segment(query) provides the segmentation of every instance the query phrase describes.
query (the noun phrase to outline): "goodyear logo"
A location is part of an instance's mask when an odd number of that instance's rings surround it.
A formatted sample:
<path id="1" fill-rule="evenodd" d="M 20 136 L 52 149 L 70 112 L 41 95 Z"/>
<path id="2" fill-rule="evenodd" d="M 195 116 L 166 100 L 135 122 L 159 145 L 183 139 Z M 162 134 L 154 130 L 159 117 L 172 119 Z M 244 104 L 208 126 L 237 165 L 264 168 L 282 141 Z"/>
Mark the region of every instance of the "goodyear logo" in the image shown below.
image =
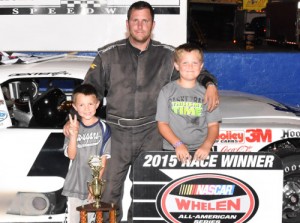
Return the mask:
<path id="1" fill-rule="evenodd" d="M 159 192 L 156 198 L 156 208 L 158 212 L 167 222 L 174 223 L 185 223 L 189 222 L 196 223 L 243 223 L 249 221 L 255 214 L 258 208 L 259 203 L 258 196 L 252 188 L 244 182 L 238 179 L 229 176 L 216 174 L 196 174 L 177 179 L 164 186 Z"/>
<path id="2" fill-rule="evenodd" d="M 0 122 L 4 121 L 8 116 L 7 112 L 3 111 L 0 110 Z"/>

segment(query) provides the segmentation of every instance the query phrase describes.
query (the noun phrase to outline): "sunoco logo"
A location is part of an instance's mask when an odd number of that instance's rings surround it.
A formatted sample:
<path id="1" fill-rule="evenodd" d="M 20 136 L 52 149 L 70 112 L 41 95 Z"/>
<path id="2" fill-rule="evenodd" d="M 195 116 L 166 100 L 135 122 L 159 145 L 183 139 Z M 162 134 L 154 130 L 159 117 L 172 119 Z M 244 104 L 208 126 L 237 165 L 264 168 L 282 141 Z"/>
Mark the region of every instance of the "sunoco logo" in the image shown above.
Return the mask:
<path id="1" fill-rule="evenodd" d="M 8 117 L 7 113 L 5 111 L 1 111 L 0 109 L 0 122 L 4 120 Z"/>
<path id="2" fill-rule="evenodd" d="M 256 213 L 259 204 L 257 195 L 253 189 L 244 182 L 235 178 L 224 175 L 214 174 L 198 174 L 184 177 L 171 182 L 162 188 L 158 194 L 156 200 L 156 207 L 158 212 L 167 222 L 174 223 L 243 223 L 249 221 Z"/>

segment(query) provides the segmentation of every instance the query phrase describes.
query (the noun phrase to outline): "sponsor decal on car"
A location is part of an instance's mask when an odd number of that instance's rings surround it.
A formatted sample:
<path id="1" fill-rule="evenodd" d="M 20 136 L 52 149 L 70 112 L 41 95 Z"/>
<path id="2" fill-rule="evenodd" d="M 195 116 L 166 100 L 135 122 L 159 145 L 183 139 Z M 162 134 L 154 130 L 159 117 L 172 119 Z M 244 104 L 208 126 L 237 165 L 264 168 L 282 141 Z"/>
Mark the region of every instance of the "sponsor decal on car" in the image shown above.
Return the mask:
<path id="1" fill-rule="evenodd" d="M 272 130 L 270 129 L 247 129 L 246 131 L 246 135 L 245 140 L 248 142 L 272 142 Z"/>
<path id="2" fill-rule="evenodd" d="M 221 143 L 240 143 L 244 142 L 244 138 L 245 132 L 241 130 L 230 130 L 228 131 L 220 131 L 219 135 L 216 141 L 216 142 Z"/>
<path id="3" fill-rule="evenodd" d="M 234 146 L 229 146 L 227 145 L 223 147 L 219 147 L 222 149 L 213 150 L 215 151 L 226 152 L 252 152 L 253 146 L 248 145 Z"/>
<path id="4" fill-rule="evenodd" d="M 300 131 L 288 129 L 289 130 L 281 130 L 283 131 L 281 139 L 290 138 L 299 138 L 300 136 Z"/>
<path id="5" fill-rule="evenodd" d="M 272 130 L 270 129 L 247 129 L 245 130 L 221 130 L 218 137 L 216 141 L 216 143 L 239 143 L 250 142 L 248 143 L 272 142 Z"/>
<path id="6" fill-rule="evenodd" d="M 207 223 L 213 222 L 224 223 L 238 222 L 240 223 L 249 221 L 255 214 L 259 205 L 258 197 L 254 189 L 241 180 L 230 176 L 217 174 L 195 174 L 177 179 L 164 186 L 159 192 L 156 198 L 156 207 L 158 212 L 167 222 L 174 223 L 180 222 Z"/>
<path id="7" fill-rule="evenodd" d="M 51 75 L 49 76 L 64 75 L 72 75 L 66 71 L 60 71 L 58 72 L 47 72 L 31 73 L 18 73 L 10 74 L 9 77 L 22 76 L 41 76 L 45 75 L 46 76 Z"/>
<path id="8" fill-rule="evenodd" d="M 4 121 L 8 116 L 7 112 L 0 110 L 0 122 Z"/>

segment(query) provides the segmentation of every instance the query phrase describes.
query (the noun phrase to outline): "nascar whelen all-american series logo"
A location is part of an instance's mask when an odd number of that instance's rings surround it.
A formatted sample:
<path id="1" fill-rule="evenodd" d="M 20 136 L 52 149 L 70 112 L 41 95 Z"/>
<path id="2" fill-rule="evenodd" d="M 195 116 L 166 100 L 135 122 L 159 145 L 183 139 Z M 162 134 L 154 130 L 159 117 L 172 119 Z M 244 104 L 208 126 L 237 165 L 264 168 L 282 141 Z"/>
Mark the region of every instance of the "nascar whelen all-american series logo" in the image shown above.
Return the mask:
<path id="1" fill-rule="evenodd" d="M 167 222 L 174 223 L 241 223 L 247 222 L 254 216 L 258 209 L 259 203 L 258 197 L 254 190 L 246 183 L 236 178 L 230 176 L 208 173 L 210 174 L 198 174 L 186 176 L 175 180 L 166 185 L 161 189 L 156 198 L 156 208 L 158 212 Z"/>

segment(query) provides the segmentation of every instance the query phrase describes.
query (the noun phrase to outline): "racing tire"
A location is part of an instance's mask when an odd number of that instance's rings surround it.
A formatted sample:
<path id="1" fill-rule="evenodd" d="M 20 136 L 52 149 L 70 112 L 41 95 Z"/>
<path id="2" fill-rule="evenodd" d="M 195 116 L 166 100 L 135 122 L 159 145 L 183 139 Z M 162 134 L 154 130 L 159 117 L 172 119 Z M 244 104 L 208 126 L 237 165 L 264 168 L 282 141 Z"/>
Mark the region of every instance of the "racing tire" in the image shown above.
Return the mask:
<path id="1" fill-rule="evenodd" d="M 284 175 L 283 196 L 283 203 L 282 222 L 285 223 L 299 223 L 300 221 L 300 154 L 297 155 L 293 154 L 293 155 L 286 157 L 282 159 L 284 171 Z"/>

